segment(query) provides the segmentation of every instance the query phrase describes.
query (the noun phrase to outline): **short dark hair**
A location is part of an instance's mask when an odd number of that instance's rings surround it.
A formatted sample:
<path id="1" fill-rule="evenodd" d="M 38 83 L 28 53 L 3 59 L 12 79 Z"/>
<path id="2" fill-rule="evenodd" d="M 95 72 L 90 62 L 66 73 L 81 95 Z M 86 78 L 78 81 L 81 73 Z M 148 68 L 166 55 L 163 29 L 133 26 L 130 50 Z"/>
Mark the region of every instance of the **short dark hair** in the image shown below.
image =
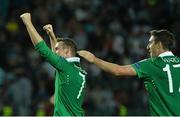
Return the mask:
<path id="1" fill-rule="evenodd" d="M 155 40 L 155 43 L 160 42 L 161 42 L 164 49 L 166 49 L 170 50 L 173 46 L 175 42 L 175 38 L 173 34 L 174 33 L 172 33 L 169 31 L 165 29 L 161 29 L 163 30 L 154 30 L 150 31 L 151 36 L 154 36 Z"/>
<path id="2" fill-rule="evenodd" d="M 70 48 L 72 53 L 72 56 L 76 56 L 77 46 L 77 44 L 71 39 L 67 37 L 65 38 L 57 38 L 57 42 L 63 42 L 65 46 Z"/>

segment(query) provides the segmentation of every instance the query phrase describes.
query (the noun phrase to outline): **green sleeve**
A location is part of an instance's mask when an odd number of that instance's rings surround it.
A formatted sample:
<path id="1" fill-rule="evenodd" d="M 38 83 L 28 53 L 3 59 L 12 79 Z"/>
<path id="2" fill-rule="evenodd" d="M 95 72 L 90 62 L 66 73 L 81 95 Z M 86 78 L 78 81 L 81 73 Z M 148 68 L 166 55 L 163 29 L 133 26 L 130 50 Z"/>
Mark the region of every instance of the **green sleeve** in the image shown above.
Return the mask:
<path id="1" fill-rule="evenodd" d="M 149 67 L 148 69 L 149 65 L 149 60 L 146 59 L 135 63 L 131 65 L 135 70 L 138 76 L 138 78 L 147 78 L 149 75 L 148 71 Z"/>
<path id="2" fill-rule="evenodd" d="M 44 41 L 42 41 L 37 44 L 35 46 L 36 51 L 44 58 L 46 58 L 44 59 L 57 69 L 62 70 L 62 68 L 65 69 L 68 63 L 67 62 L 64 57 L 59 56 L 51 51 L 49 47 L 48 47 Z"/>

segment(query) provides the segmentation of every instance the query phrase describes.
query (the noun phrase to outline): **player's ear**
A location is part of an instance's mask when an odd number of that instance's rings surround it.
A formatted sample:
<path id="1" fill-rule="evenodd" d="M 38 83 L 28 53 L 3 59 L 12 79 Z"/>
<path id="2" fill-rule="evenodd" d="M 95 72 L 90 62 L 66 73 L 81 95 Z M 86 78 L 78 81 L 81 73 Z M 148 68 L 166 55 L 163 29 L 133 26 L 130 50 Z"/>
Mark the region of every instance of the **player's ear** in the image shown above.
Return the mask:
<path id="1" fill-rule="evenodd" d="M 71 49 L 69 47 L 65 49 L 65 52 L 67 55 L 71 55 Z"/>
<path id="2" fill-rule="evenodd" d="M 157 48 L 157 49 L 161 48 L 161 42 L 159 41 L 155 43 L 155 45 Z"/>
<path id="3" fill-rule="evenodd" d="M 163 46 L 162 42 L 160 42 L 159 41 L 158 46 L 160 49 L 164 49 Z"/>

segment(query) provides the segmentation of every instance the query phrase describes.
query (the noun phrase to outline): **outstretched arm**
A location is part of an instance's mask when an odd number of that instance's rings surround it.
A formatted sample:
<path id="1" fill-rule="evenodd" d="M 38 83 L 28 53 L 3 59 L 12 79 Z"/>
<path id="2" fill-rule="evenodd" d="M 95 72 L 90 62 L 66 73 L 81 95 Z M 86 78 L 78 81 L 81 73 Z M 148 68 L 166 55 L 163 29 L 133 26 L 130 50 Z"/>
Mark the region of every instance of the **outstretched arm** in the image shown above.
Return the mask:
<path id="1" fill-rule="evenodd" d="M 48 24 L 43 27 L 43 28 L 49 36 L 50 39 L 51 49 L 54 53 L 55 50 L 54 49 L 55 45 L 57 42 L 56 36 L 55 36 L 52 25 L 50 24 Z"/>
<path id="2" fill-rule="evenodd" d="M 134 69 L 131 65 L 118 65 L 113 63 L 107 62 L 99 58 L 98 58 L 94 55 L 88 51 L 82 50 L 83 51 L 78 51 L 78 54 L 85 59 L 90 62 L 96 65 L 101 69 L 107 72 L 109 72 L 117 76 L 135 76 L 137 75 L 135 70 Z"/>
<path id="3" fill-rule="evenodd" d="M 32 23 L 31 18 L 31 14 L 29 13 L 25 13 L 20 16 L 23 21 L 23 23 L 24 23 L 26 27 L 32 42 L 34 46 L 39 43 L 39 42 L 43 40 L 42 38 L 38 33 Z"/>

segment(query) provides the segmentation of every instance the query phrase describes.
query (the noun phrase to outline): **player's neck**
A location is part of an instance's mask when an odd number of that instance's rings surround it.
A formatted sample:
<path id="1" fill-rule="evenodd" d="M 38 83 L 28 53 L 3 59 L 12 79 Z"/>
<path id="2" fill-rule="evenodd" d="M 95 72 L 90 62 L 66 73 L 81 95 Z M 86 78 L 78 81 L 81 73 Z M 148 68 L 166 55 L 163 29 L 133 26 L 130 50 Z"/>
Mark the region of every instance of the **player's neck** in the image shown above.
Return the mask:
<path id="1" fill-rule="evenodd" d="M 167 50 L 164 49 L 160 49 L 158 55 L 158 56 L 163 53 L 170 51 L 166 49 Z"/>

